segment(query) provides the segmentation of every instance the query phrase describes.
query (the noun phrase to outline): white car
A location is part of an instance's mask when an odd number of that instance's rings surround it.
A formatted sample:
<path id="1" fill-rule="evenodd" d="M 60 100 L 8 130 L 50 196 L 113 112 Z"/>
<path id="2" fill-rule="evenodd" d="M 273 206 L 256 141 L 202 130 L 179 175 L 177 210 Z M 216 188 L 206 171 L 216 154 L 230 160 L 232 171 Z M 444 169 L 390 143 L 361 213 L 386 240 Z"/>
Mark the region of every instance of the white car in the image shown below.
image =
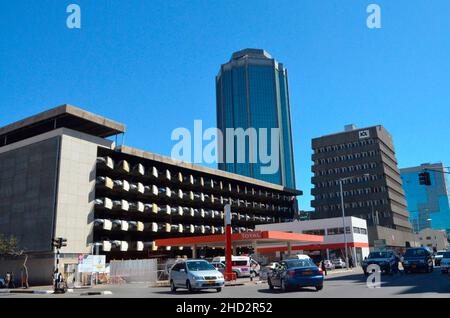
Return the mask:
<path id="1" fill-rule="evenodd" d="M 325 260 L 323 261 L 325 266 L 325 267 L 327 270 L 331 270 L 335 269 L 335 265 L 329 260 Z"/>
<path id="2" fill-rule="evenodd" d="M 441 262 L 442 259 L 444 254 L 447 251 L 443 250 L 439 250 L 439 252 L 438 250 L 434 256 L 434 265 L 436 266 L 440 266 Z"/>
<path id="3" fill-rule="evenodd" d="M 258 276 L 260 269 L 260 265 L 256 261 L 252 259 L 248 256 L 236 256 L 232 255 L 232 270 L 238 278 L 245 277 L 249 277 L 253 274 Z M 225 257 L 223 256 L 213 257 L 212 263 L 221 263 L 225 264 Z"/>
<path id="4" fill-rule="evenodd" d="M 169 280 L 172 293 L 174 292 L 179 288 L 185 288 L 190 291 L 194 291 L 204 289 L 216 289 L 219 293 L 224 285 L 224 276 L 215 267 L 205 260 L 193 260 L 189 260 L 177 262 L 170 270 Z"/>
<path id="5" fill-rule="evenodd" d="M 444 273 L 449 273 L 450 263 L 450 251 L 446 251 L 443 255 L 443 256 L 440 262 L 441 272 Z"/>
<path id="6" fill-rule="evenodd" d="M 279 264 L 278 262 L 272 262 L 267 265 L 262 267 L 259 273 L 260 280 L 267 280 L 268 276 Z"/>
<path id="7" fill-rule="evenodd" d="M 332 263 L 335 267 L 336 268 L 342 268 L 346 267 L 346 265 L 345 261 L 344 261 L 340 258 L 336 258 L 331 261 Z"/>
<path id="8" fill-rule="evenodd" d="M 305 260 L 311 260 L 311 259 L 308 255 L 302 254 L 297 254 L 292 258 L 297 258 L 301 260 L 307 259 Z"/>

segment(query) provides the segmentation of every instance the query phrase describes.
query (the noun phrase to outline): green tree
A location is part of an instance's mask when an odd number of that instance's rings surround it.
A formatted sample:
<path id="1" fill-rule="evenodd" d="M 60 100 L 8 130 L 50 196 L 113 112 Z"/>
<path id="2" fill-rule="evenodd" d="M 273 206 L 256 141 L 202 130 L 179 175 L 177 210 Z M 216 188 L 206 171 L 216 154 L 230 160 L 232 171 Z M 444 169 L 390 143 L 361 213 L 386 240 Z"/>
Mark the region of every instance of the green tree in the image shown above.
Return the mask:
<path id="1" fill-rule="evenodd" d="M 0 255 L 15 255 L 22 254 L 18 249 L 18 240 L 14 236 L 10 236 L 9 238 L 6 237 L 2 234 L 0 234 Z"/>
<path id="2" fill-rule="evenodd" d="M 28 259 L 28 255 L 22 250 L 19 250 L 18 245 L 18 240 L 14 236 L 6 237 L 2 234 L 0 232 L 0 256 L 13 256 L 17 257 L 20 256 L 24 256 L 24 260 L 22 265 L 24 278 L 23 283 L 23 287 L 27 288 L 29 287 L 28 278 L 28 269 L 26 264 Z"/>

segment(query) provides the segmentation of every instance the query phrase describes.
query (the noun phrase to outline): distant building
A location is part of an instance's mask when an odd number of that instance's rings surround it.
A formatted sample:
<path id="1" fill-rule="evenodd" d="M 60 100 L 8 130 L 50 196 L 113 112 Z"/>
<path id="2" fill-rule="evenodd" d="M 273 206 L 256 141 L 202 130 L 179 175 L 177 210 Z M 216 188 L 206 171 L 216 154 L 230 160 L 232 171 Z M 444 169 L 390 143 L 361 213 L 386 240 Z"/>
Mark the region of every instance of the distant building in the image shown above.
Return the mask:
<path id="1" fill-rule="evenodd" d="M 290 112 L 287 69 L 273 58 L 266 51 L 259 49 L 244 49 L 233 54 L 229 62 L 222 65 L 216 79 L 217 127 L 225 134 L 227 128 L 241 129 L 246 130 L 254 127 L 257 131 L 257 139 L 260 140 L 261 136 L 259 132 L 260 127 L 267 129 L 267 139 L 270 151 L 271 143 L 271 128 L 280 128 L 279 157 L 279 169 L 274 173 L 261 173 L 261 167 L 267 165 L 258 158 L 257 162 L 249 162 L 249 156 L 252 150 L 247 144 L 244 149 L 246 161 L 242 163 L 238 163 L 236 144 L 233 153 L 229 155 L 235 158 L 232 162 L 219 163 L 219 169 L 272 183 L 279 184 L 291 189 L 295 189 L 295 181 Z M 228 147 L 226 138 L 224 138 L 223 157 L 226 160 Z M 256 142 L 254 135 L 247 138 L 252 142 Z"/>
<path id="2" fill-rule="evenodd" d="M 436 163 L 432 164 L 426 163 L 419 166 L 400 169 L 403 186 L 405 192 L 410 219 L 415 232 L 418 232 L 426 228 L 450 230 L 450 205 L 448 185 L 446 178 L 447 171 L 442 163 Z M 419 185 L 419 174 L 426 170 L 430 174 L 431 186 Z"/>
<path id="3" fill-rule="evenodd" d="M 313 173 L 312 182 L 314 186 L 311 192 L 314 197 L 311 204 L 315 210 L 312 219 L 338 217 L 342 215 L 340 188 L 340 180 L 342 180 L 345 212 L 346 216 L 354 216 L 368 220 L 369 242 L 373 248 L 375 241 L 383 241 L 387 246 L 396 247 L 404 247 L 416 245 L 416 241 L 410 222 L 395 153 L 393 141 L 387 130 L 381 125 L 359 129 L 352 125 L 345 126 L 345 131 L 312 139 L 312 147 Z"/>
<path id="4" fill-rule="evenodd" d="M 421 230 L 418 235 L 421 246 L 425 246 L 431 248 L 436 251 L 439 250 L 445 250 L 449 248 L 448 236 L 445 230 L 435 230 L 428 228 Z"/>
<path id="5" fill-rule="evenodd" d="M 290 232 L 324 236 L 324 243 L 316 244 L 300 244 L 292 246 L 292 253 L 305 253 L 314 256 L 320 256 L 320 259 L 327 258 L 325 259 L 343 258 L 345 261 L 345 248 L 344 225 L 342 217 L 304 221 L 297 221 L 274 224 L 257 225 L 255 230 L 285 231 Z M 369 254 L 369 247 L 367 225 L 366 220 L 349 216 L 345 218 L 347 246 L 348 256 L 353 258 L 354 264 L 359 263 Z M 258 250 L 264 255 L 271 259 L 280 256 L 280 252 L 285 251 L 284 247 L 279 245 L 271 246 L 272 245 L 263 246 Z"/>

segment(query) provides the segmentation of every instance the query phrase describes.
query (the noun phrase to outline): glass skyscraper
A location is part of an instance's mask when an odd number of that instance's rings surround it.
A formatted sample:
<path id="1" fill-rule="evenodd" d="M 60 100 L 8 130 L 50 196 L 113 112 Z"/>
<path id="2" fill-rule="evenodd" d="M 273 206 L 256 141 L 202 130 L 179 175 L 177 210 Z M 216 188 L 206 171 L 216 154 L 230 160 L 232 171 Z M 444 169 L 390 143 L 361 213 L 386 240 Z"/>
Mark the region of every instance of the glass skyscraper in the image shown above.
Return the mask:
<path id="1" fill-rule="evenodd" d="M 446 170 L 442 163 L 437 163 L 433 164 L 425 164 L 415 167 L 400 169 L 401 176 L 410 216 L 410 220 L 415 232 L 418 232 L 423 229 L 430 228 L 440 230 L 450 230 L 450 207 L 448 186 L 445 174 Z M 430 173 L 431 186 L 419 185 L 419 173 L 424 172 L 425 170 Z"/>
<path id="2" fill-rule="evenodd" d="M 279 168 L 276 172 L 268 174 L 261 172 L 261 167 L 268 164 L 261 162 L 259 155 L 257 160 L 252 163 L 247 160 L 254 149 L 250 149 L 252 143 L 246 142 L 245 147 L 246 163 L 238 163 L 236 144 L 234 151 L 234 160 L 230 162 L 225 160 L 227 156 L 227 142 L 225 136 L 222 151 L 225 162 L 219 164 L 219 169 L 273 183 L 282 185 L 288 188 L 295 189 L 295 182 L 290 111 L 287 71 L 283 65 L 271 57 L 266 51 L 259 49 L 245 49 L 232 54 L 229 62 L 222 65 L 216 79 L 217 127 L 225 134 L 227 128 L 242 128 L 244 131 L 251 127 L 255 128 L 258 133 L 256 139 L 261 140 L 260 128 L 266 128 L 268 145 L 267 149 L 271 150 L 271 128 L 278 128 L 280 136 L 279 141 Z M 247 140 L 254 138 L 250 135 Z"/>

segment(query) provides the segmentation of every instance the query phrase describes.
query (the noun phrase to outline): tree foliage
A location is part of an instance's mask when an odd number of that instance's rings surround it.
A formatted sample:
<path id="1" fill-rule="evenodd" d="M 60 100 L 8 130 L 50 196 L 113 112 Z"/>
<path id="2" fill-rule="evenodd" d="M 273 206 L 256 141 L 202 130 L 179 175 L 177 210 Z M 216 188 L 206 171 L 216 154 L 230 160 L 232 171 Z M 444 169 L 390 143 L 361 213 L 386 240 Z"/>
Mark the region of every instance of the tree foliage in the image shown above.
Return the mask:
<path id="1" fill-rule="evenodd" d="M 22 254 L 18 250 L 18 240 L 14 236 L 6 237 L 2 234 L 0 232 L 0 255 L 13 255 Z"/>

